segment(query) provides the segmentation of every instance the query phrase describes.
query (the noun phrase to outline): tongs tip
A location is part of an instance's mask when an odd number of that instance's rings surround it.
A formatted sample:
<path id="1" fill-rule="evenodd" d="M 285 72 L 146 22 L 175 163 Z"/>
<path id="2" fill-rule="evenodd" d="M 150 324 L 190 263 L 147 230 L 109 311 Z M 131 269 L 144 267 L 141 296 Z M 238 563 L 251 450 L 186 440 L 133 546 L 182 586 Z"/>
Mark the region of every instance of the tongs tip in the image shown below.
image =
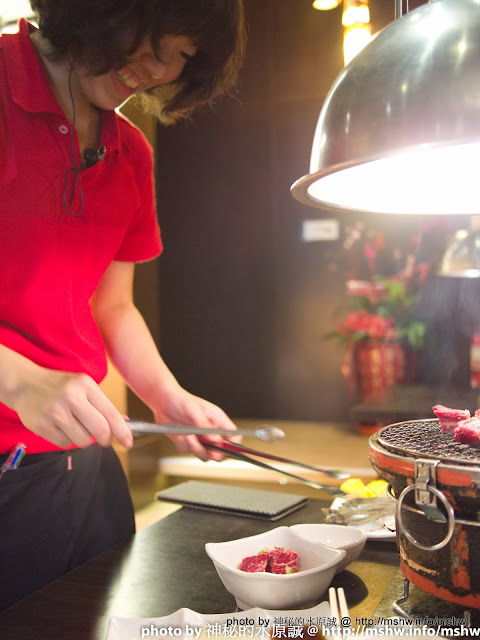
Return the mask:
<path id="1" fill-rule="evenodd" d="M 284 431 L 277 427 L 266 425 L 256 430 L 256 436 L 265 442 L 274 442 L 282 440 L 286 437 Z"/>

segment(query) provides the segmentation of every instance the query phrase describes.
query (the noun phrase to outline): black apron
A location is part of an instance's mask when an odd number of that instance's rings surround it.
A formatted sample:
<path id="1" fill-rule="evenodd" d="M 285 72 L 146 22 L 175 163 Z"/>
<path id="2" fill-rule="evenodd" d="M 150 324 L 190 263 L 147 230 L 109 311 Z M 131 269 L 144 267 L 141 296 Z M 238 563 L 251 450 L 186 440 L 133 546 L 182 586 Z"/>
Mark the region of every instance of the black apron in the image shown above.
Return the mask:
<path id="1" fill-rule="evenodd" d="M 126 477 L 116 454 L 112 448 L 103 448 L 95 444 L 83 449 L 26 455 L 17 469 L 6 472 L 0 480 L 0 611 L 135 533 L 134 514 Z M 8 456 L 0 456 L 1 465 Z"/>

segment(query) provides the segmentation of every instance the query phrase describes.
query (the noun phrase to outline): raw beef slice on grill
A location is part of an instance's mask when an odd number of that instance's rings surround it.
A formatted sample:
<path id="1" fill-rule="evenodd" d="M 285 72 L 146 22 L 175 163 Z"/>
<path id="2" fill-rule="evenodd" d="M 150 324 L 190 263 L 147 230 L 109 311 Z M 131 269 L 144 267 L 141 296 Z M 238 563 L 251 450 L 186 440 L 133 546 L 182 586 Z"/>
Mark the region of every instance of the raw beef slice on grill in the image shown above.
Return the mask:
<path id="1" fill-rule="evenodd" d="M 267 569 L 268 558 L 269 554 L 267 553 L 263 553 L 253 556 L 245 557 L 238 566 L 238 569 L 247 572 L 265 572 Z"/>
<path id="2" fill-rule="evenodd" d="M 276 549 L 268 552 L 268 564 L 267 571 L 278 574 L 283 574 L 287 573 L 298 572 L 297 563 L 297 553 L 293 551 L 281 549 Z"/>
<path id="3" fill-rule="evenodd" d="M 455 441 L 465 444 L 471 444 L 480 445 L 480 417 L 476 416 L 459 422 L 458 426 L 455 429 Z"/>
<path id="4" fill-rule="evenodd" d="M 469 418 L 470 418 L 470 411 L 468 410 L 451 409 L 442 405 L 436 405 L 432 408 L 434 412 L 441 424 L 441 433 L 453 433 L 460 422 Z"/>

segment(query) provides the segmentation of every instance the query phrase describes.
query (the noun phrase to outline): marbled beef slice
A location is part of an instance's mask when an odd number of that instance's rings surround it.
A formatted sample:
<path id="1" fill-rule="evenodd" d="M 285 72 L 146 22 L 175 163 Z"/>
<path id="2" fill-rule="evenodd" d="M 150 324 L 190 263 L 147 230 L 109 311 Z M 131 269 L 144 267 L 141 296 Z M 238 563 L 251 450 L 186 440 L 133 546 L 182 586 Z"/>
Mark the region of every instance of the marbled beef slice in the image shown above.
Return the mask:
<path id="1" fill-rule="evenodd" d="M 253 556 L 245 557 L 238 566 L 238 570 L 239 569 L 246 572 L 265 572 L 267 569 L 268 553 L 263 553 Z"/>
<path id="2" fill-rule="evenodd" d="M 467 444 L 480 445 L 480 417 L 473 417 L 465 420 L 460 421 L 454 432 L 456 441 L 460 443 Z"/>
<path id="3" fill-rule="evenodd" d="M 297 561 L 298 554 L 294 551 L 281 549 L 274 549 L 268 553 L 268 560 L 267 571 L 274 573 L 281 574 L 298 572 Z"/>
<path id="4" fill-rule="evenodd" d="M 432 409 L 439 420 L 441 425 L 441 429 L 442 433 L 453 433 L 458 425 L 460 421 L 470 418 L 470 411 L 466 409 L 464 410 L 448 408 L 448 407 L 441 405 L 435 405 Z"/>

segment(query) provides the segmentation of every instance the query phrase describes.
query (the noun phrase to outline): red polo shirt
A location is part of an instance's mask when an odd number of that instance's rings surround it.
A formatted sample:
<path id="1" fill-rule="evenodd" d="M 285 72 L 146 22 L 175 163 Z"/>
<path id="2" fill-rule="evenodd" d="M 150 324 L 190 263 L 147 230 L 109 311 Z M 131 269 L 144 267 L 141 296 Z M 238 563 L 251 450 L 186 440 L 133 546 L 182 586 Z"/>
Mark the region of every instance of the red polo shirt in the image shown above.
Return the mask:
<path id="1" fill-rule="evenodd" d="M 153 156 L 151 148 L 141 132 L 125 118 L 112 111 L 103 111 L 101 144 L 107 148 L 104 159 L 80 174 L 85 207 L 78 217 L 68 213 L 63 203 L 65 173 L 72 165 L 70 146 L 71 126 L 55 98 L 29 36 L 32 26 L 22 19 L 18 34 L 4 35 L 0 38 L 0 342 L 38 364 L 51 369 L 86 373 L 99 383 L 106 374 L 105 348 L 91 313 L 89 301 L 108 265 L 114 260 L 134 262 L 149 260 L 161 252 L 160 234 L 156 216 L 153 181 Z M 0 453 L 8 452 L 19 440 L 26 444 L 30 453 L 55 450 L 55 446 L 26 429 L 15 413 L 0 403 Z M 81 166 L 76 134 L 74 148 L 77 166 Z M 78 189 L 71 209 L 79 211 Z"/>

